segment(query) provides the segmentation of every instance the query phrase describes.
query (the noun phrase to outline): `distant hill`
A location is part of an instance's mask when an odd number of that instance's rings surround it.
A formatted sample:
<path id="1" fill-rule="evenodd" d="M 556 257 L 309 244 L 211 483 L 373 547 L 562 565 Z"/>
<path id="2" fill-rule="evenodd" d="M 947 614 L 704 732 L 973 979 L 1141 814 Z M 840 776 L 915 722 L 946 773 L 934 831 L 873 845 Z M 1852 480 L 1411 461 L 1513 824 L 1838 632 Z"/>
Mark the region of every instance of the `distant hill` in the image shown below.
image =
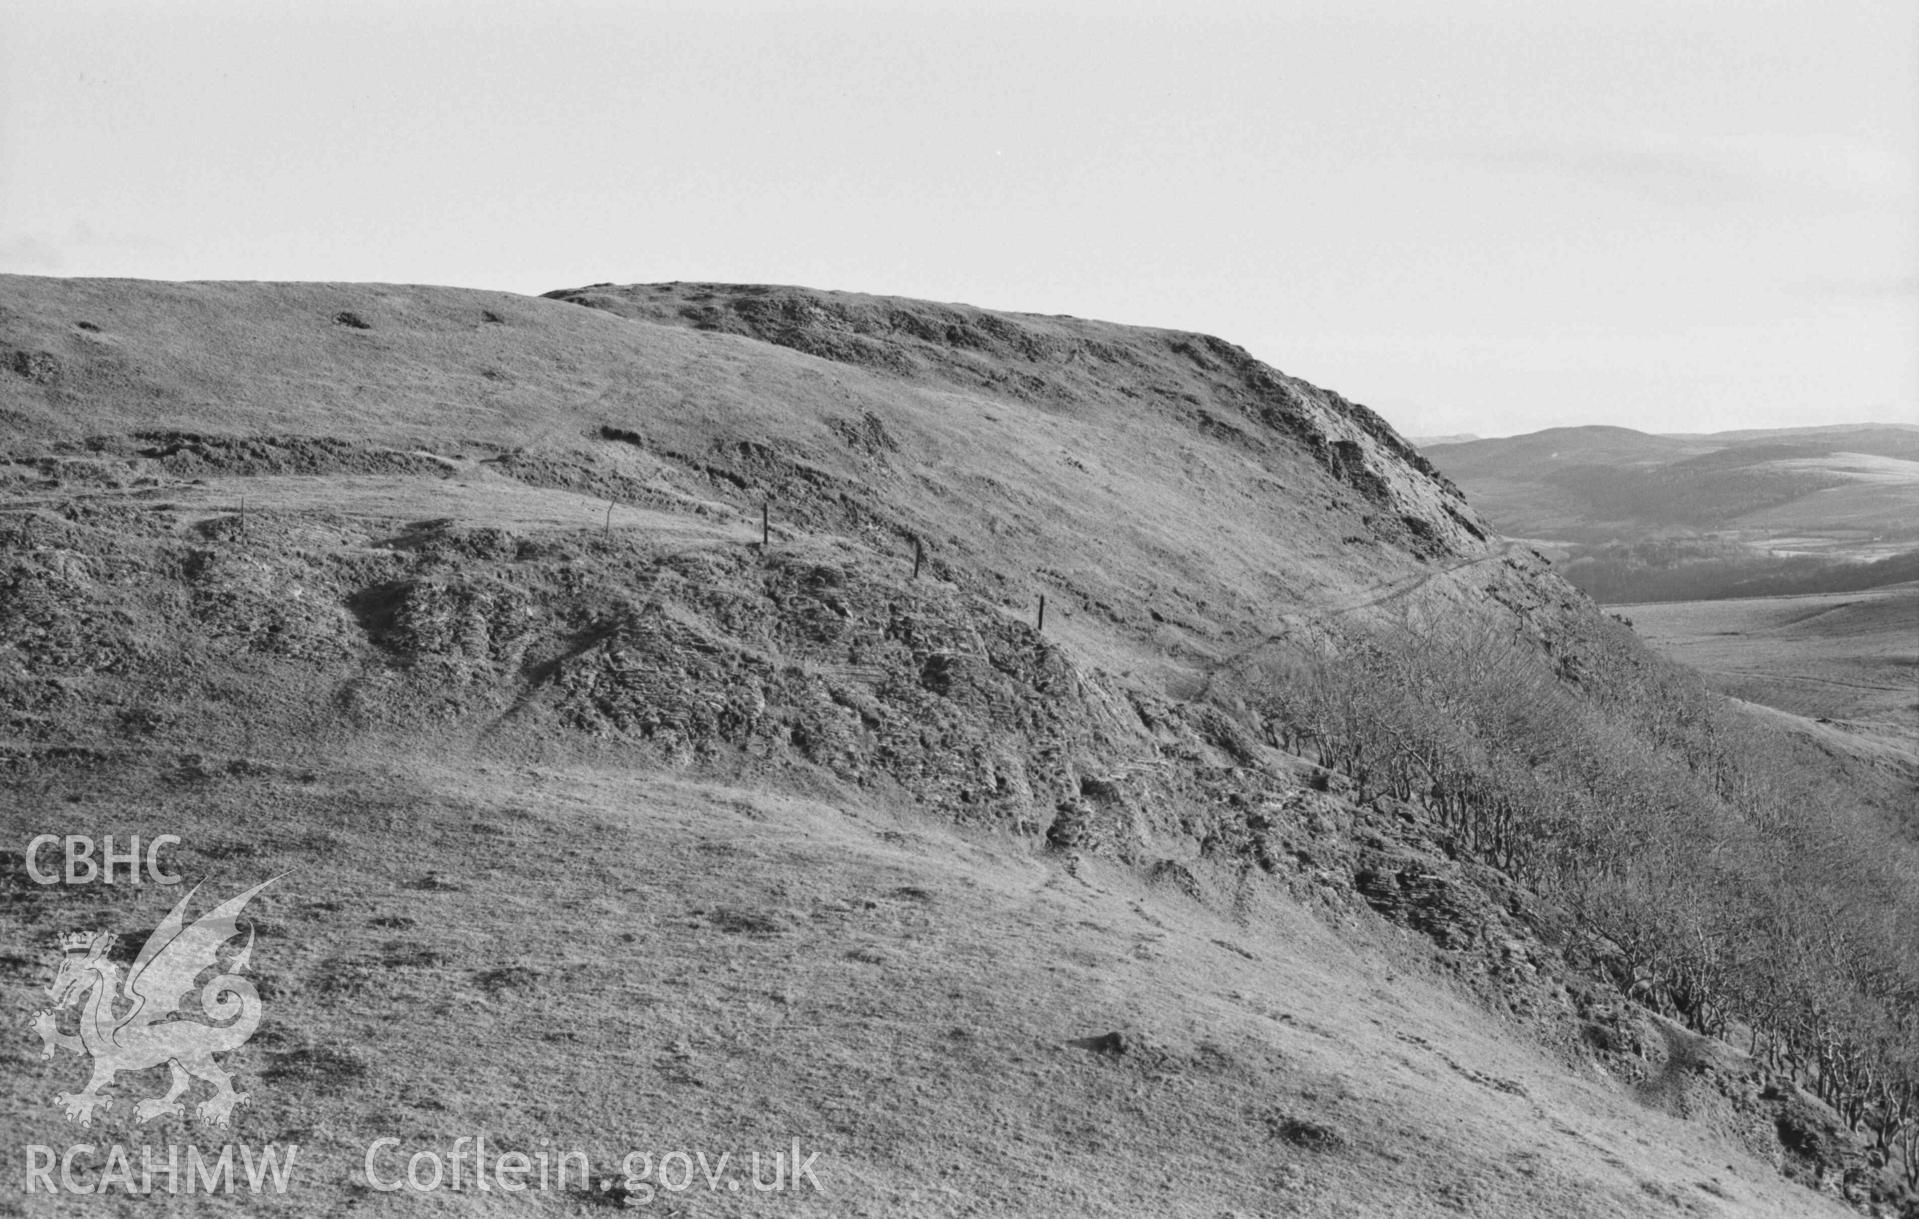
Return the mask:
<path id="1" fill-rule="evenodd" d="M 1783 578 L 1800 589 L 1808 583 L 1808 562 L 1832 568 L 1838 587 L 1857 587 L 1858 574 L 1840 567 L 1887 560 L 1919 548 L 1919 427 L 1895 424 L 1860 424 L 1705 434 L 1656 435 L 1610 426 L 1558 428 L 1512 437 L 1421 448 L 1502 531 L 1572 560 L 1565 571 L 1578 584 L 1608 599 L 1641 600 L 1745 594 Z M 1674 570 L 1710 563 L 1713 575 Z M 1890 580 L 1907 566 L 1893 563 L 1881 569 Z"/>

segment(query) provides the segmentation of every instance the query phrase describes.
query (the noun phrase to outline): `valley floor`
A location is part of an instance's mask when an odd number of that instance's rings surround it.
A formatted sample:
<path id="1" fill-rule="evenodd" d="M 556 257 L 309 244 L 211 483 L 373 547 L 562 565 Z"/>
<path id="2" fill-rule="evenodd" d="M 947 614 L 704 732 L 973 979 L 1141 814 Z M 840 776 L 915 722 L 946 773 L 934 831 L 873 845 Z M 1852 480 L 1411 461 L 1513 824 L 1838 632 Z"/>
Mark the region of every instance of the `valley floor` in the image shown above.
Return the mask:
<path id="1" fill-rule="evenodd" d="M 1700 671 L 1711 685 L 1725 693 L 1805 717 L 1851 721 L 1906 737 L 1908 748 L 1919 754 L 1919 584 L 1856 592 L 1726 600 L 1621 605 L 1610 607 L 1632 620 L 1638 633 L 1661 652 Z"/>

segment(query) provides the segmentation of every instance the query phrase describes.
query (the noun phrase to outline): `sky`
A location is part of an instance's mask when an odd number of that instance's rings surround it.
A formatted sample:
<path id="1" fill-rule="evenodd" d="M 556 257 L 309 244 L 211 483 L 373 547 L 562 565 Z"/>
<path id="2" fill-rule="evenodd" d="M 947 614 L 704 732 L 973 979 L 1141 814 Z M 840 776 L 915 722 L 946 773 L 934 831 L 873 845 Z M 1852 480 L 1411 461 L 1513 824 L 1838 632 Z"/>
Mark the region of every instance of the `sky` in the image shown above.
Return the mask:
<path id="1" fill-rule="evenodd" d="M 596 282 L 698 280 L 801 284 L 1214 332 L 1279 368 L 1373 406 L 1408 435 L 1507 434 L 1596 422 L 1673 433 L 1870 420 L 1919 422 L 1919 7 L 1908 0 L 1463 0 L 1141 4 L 1124 0 L 530 2 L 0 0 L 0 271 L 64 276 L 413 282 L 538 292 Z"/>

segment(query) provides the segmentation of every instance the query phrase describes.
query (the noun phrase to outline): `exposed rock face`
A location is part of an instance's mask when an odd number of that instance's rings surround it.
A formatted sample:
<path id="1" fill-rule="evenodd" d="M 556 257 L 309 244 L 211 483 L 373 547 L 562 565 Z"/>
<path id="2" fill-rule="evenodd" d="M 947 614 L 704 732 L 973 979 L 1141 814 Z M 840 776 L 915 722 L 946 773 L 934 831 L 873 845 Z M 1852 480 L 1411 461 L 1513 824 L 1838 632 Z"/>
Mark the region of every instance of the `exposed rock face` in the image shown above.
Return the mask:
<path id="1" fill-rule="evenodd" d="M 1483 930 L 1480 913 L 1488 906 L 1487 896 L 1463 880 L 1450 878 L 1418 855 L 1369 853 L 1354 874 L 1354 885 L 1367 904 L 1392 921 L 1401 923 L 1426 935 L 1442 948 L 1457 949 L 1477 945 Z"/>
<path id="2" fill-rule="evenodd" d="M 654 557 L 592 536 L 546 553 L 500 530 L 432 529 L 411 549 L 368 553 L 354 532 L 306 529 L 301 547 L 288 546 L 284 517 L 265 513 L 220 542 L 126 528 L 130 513 L 107 509 L 87 518 L 38 525 L 40 542 L 14 550 L 1 572 L 0 643 L 11 663 L 0 677 L 12 707 L 66 709 L 65 727 L 115 735 L 105 710 L 116 704 L 190 708 L 203 674 L 237 667 L 276 689 L 332 689 L 325 702 L 350 728 L 400 731 L 423 722 L 480 728 L 511 738 L 637 749 L 669 764 L 786 769 L 812 766 L 842 782 L 898 792 L 953 817 L 1038 832 L 1058 822 L 1061 845 L 1137 856 L 1152 823 L 1181 834 L 1218 818 L 1183 797 L 1200 786 L 1153 770 L 1169 757 L 1182 763 L 1219 756 L 1189 712 L 1075 665 L 1053 639 L 949 583 L 911 579 L 835 547 L 761 557 L 746 549 Z M 93 716 L 75 698 L 83 688 L 103 695 Z"/>

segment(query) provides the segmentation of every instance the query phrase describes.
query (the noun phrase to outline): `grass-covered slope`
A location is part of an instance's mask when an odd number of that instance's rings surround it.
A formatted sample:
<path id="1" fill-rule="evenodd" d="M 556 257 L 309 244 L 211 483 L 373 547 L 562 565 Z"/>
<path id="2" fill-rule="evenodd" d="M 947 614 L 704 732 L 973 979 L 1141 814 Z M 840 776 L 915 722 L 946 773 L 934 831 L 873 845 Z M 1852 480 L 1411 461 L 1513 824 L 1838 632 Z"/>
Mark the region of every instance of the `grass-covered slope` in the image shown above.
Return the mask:
<path id="1" fill-rule="evenodd" d="M 164 1071 L 129 1076 L 93 1128 L 67 1125 L 47 1099 L 84 1073 L 70 1053 L 44 1063 L 24 1027 L 6 1048 L 4 1139 L 15 1175 L 24 1145 L 101 1147 L 76 1161 L 82 1181 L 96 1178 L 109 1145 L 296 1144 L 300 1156 L 287 1194 L 225 1198 L 71 1198 L 59 1213 L 37 1194 L 28 1213 L 146 1214 L 171 1204 L 195 1214 L 602 1214 L 627 1200 L 620 1166 L 629 1153 L 704 1153 L 723 1185 L 630 1197 L 638 1214 L 943 1215 L 1636 1216 L 1666 1212 L 1792 1218 L 1848 1213 L 1785 1179 L 1734 1137 L 1731 1109 L 1661 1044 L 1644 1085 L 1563 1065 L 1432 973 L 1425 950 L 1345 910 L 1339 933 L 1275 889 L 1232 900 L 1232 873 L 1194 864 L 1194 891 L 1088 856 L 1072 869 L 1015 838 L 961 833 L 896 804 L 814 800 L 609 767 L 512 764 L 407 752 L 295 767 L 182 768 L 173 760 L 49 763 L 40 814 L 123 834 L 165 826 L 188 840 L 170 861 L 220 899 L 268 875 L 287 874 L 250 907 L 267 1022 L 227 1063 L 252 1099 L 225 1134 L 172 1117 L 136 1126 L 130 1103 L 164 1088 Z M 459 1193 L 376 1195 L 361 1175 L 373 1139 L 397 1138 L 375 1163 L 384 1179 L 404 1173 L 407 1157 L 479 1134 L 494 1154 L 581 1149 L 590 1157 L 595 1188 L 480 1195 L 471 1179 Z M 43 934 L 68 926 L 115 927 L 138 941 L 178 892 L 124 887 L 8 892 L 4 991 L 9 1010 L 38 1010 Z M 764 1195 L 724 1187 L 799 1140 L 820 1186 Z"/>
<path id="2" fill-rule="evenodd" d="M 825 317 L 809 353 L 673 318 L 670 325 L 549 300 L 445 289 L 350 285 L 174 285 L 7 277 L 0 335 L 0 416 L 23 442 L 165 432 L 346 437 L 390 448 L 488 460 L 516 479 L 637 503 L 689 494 L 731 503 L 745 529 L 768 497 L 781 524 L 831 526 L 906 550 L 920 536 L 937 564 L 993 576 L 1001 598 L 1027 604 L 1049 589 L 1056 609 L 1082 609 L 1136 637 L 1161 618 L 1179 623 L 1201 650 L 1276 603 L 1309 603 L 1399 574 L 1412 552 L 1437 559 L 1481 550 L 1480 526 L 1457 494 L 1414 468 L 1418 459 L 1371 413 L 1257 364 L 1239 350 L 1204 336 L 790 289 L 660 289 L 743 328 L 769 308 Z M 912 332 L 860 333 L 861 309 L 918 320 Z M 942 336 L 954 329 L 946 365 L 919 359 L 923 333 Z"/>
<path id="3" fill-rule="evenodd" d="M 1451 722 L 1296 667 L 1416 623 L 1495 643 L 1511 692 L 1548 690 L 1558 732 L 1577 734 L 1598 612 L 1523 550 L 1492 544 L 1474 512 L 1373 414 L 1203 336 L 800 289 L 676 285 L 566 290 L 554 298 L 378 285 L 190 285 L 0 278 L 0 850 L 40 833 L 180 835 L 179 867 L 218 896 L 285 872 L 259 900 L 256 955 L 269 1020 L 233 1063 L 255 1094 L 233 1137 L 312 1148 L 312 1176 L 274 1207 L 325 1215 L 370 1198 L 355 1156 L 378 1136 L 446 1147 L 459 1135 L 624 1150 L 822 1148 L 834 1194 L 776 1200 L 793 1213 L 1131 1213 L 1816 1214 L 1826 1203 L 1771 1171 L 1864 1196 L 1862 1153 L 1789 1078 L 1650 1014 L 1581 972 L 1566 909 L 1489 863 L 1463 827 L 1497 782 L 1429 807 L 1371 738 Z M 173 897 L 149 888 L 36 886 L 6 857 L 6 995 L 23 1022 L 41 1005 L 52 936 L 78 926 L 142 935 Z M 22 1031 L 7 1096 L 9 1146 L 72 1140 L 49 1098 L 80 1070 Z M 90 1142 L 216 1137 L 130 1121 L 159 1070 L 126 1087 Z M 1350 740 L 1296 739 L 1320 713 L 1364 721 Z M 1621 784 L 1617 736 L 1595 744 L 1594 792 Z M 661 1205 L 748 1214 L 761 1200 L 720 1192 Z M 1534 864 L 1508 817 L 1500 850 Z M 514 1204 L 577 1210 L 573 1194 Z"/>

